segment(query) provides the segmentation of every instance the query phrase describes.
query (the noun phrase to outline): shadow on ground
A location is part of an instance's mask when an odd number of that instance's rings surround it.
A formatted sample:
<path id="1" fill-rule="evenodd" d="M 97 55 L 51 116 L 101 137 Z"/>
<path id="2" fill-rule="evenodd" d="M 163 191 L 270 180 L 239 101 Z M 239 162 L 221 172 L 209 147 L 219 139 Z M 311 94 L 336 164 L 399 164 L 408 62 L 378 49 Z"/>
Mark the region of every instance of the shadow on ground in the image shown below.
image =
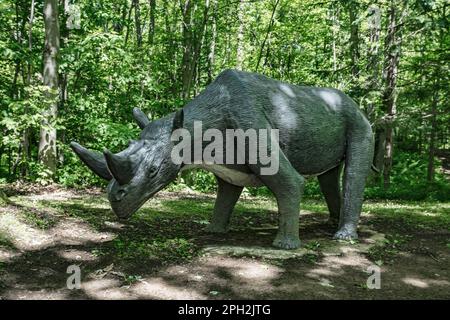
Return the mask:
<path id="1" fill-rule="evenodd" d="M 11 203 L 0 206 L 0 296 L 4 299 L 267 299 L 450 299 L 449 242 L 449 205 L 440 203 L 366 203 L 360 227 L 360 241 L 354 243 L 333 241 L 331 238 L 335 230 L 326 224 L 327 217 L 324 203 L 305 201 L 300 216 L 300 233 L 303 244 L 300 249 L 289 251 L 273 249 L 271 244 L 276 232 L 277 217 L 275 204 L 272 200 L 248 197 L 240 201 L 233 218 L 231 231 L 224 235 L 211 235 L 203 231 L 214 203 L 214 197 L 187 193 L 164 193 L 149 202 L 129 221 L 118 221 L 113 215 L 105 198 L 100 194 L 83 195 L 73 191 L 59 190 L 49 193 L 10 196 Z M 67 290 L 67 268 L 71 265 L 79 266 L 81 271 L 81 289 Z M 381 289 L 371 289 L 368 270 L 380 268 Z"/>

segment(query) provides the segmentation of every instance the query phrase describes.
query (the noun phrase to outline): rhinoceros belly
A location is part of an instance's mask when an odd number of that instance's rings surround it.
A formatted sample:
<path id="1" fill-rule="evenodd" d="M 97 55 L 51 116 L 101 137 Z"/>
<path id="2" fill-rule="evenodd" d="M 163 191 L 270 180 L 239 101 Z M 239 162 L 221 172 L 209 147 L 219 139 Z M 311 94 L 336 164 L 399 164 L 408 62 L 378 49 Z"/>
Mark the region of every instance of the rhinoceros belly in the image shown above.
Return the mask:
<path id="1" fill-rule="evenodd" d="M 182 169 L 182 171 L 186 170 L 195 169 L 203 169 L 213 173 L 219 177 L 223 180 L 229 183 L 237 186 L 254 187 L 262 186 L 263 184 L 259 178 L 255 174 L 234 169 L 224 165 L 214 164 L 191 164 L 185 165 Z"/>

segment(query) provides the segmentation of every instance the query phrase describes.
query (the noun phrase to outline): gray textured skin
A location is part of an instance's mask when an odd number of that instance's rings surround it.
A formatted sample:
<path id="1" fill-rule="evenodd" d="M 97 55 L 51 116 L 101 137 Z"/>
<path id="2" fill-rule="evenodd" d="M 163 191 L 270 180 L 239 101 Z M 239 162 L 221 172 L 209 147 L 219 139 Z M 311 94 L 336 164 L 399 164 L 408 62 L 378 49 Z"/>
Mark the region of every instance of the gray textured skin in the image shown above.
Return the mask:
<path id="1" fill-rule="evenodd" d="M 304 184 L 304 176 L 317 176 L 330 212 L 330 221 L 338 226 L 335 239 L 357 239 L 357 227 L 362 205 L 365 182 L 371 166 L 373 155 L 373 137 L 370 125 L 354 101 L 343 93 L 334 89 L 298 86 L 270 79 L 262 75 L 233 70 L 225 70 L 199 95 L 179 111 L 157 120 L 150 122 L 140 110 L 134 109 L 134 115 L 142 131 L 139 140 L 131 143 L 127 149 L 114 156 L 107 149 L 104 153 L 107 162 L 97 153 L 85 149 L 76 143 L 72 143 L 72 148 L 91 169 L 104 178 L 109 180 L 108 195 L 113 210 L 120 218 L 127 218 L 152 196 L 176 178 L 183 166 L 173 164 L 170 157 L 172 143 L 169 138 L 173 130 L 182 127 L 188 129 L 193 135 L 193 121 L 203 121 L 203 130 L 215 128 L 223 131 L 227 128 L 279 129 L 280 151 L 278 173 L 270 176 L 259 175 L 261 164 L 214 166 L 200 166 L 215 173 L 218 181 L 218 194 L 211 223 L 206 230 L 213 232 L 227 232 L 231 213 L 245 185 L 266 185 L 276 197 L 279 213 L 279 229 L 273 245 L 285 249 L 297 248 L 300 244 L 299 235 L 299 207 Z M 344 165 L 343 194 L 341 198 L 339 172 Z"/>

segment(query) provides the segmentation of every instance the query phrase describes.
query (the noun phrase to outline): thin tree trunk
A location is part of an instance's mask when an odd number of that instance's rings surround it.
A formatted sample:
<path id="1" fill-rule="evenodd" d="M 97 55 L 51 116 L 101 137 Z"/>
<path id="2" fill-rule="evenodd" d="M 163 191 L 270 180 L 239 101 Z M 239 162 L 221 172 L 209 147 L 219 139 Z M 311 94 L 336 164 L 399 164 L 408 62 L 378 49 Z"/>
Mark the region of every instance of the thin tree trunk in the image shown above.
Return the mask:
<path id="1" fill-rule="evenodd" d="M 179 94 L 179 87 L 178 89 L 179 79 L 178 73 L 179 71 L 178 62 L 176 49 L 175 40 L 173 36 L 177 21 L 173 18 L 172 20 L 174 24 L 171 24 L 170 17 L 173 14 L 179 9 L 175 1 L 170 2 L 167 0 L 163 0 L 162 16 L 164 17 L 165 25 L 164 35 L 167 37 L 165 51 L 167 54 L 169 61 L 174 61 L 170 65 L 170 67 L 167 71 L 167 76 L 169 80 L 170 86 L 170 90 L 173 95 Z M 174 6 L 171 13 L 169 4 L 170 3 Z"/>
<path id="2" fill-rule="evenodd" d="M 42 164 L 48 169 L 51 174 L 55 174 L 57 165 L 56 142 L 57 134 L 55 126 L 58 106 L 58 64 L 57 60 L 59 51 L 60 42 L 60 37 L 58 17 L 58 0 L 44 0 L 44 17 L 45 33 L 43 83 L 47 88 L 46 96 L 48 100 L 48 107 L 43 114 L 43 119 L 41 123 L 39 147 L 39 158 Z"/>
<path id="3" fill-rule="evenodd" d="M 116 22 L 113 27 L 114 29 L 117 33 L 121 33 L 123 29 L 123 27 L 126 23 L 127 14 L 128 10 L 127 11 L 128 6 L 127 5 L 127 1 L 123 1 L 123 5 L 121 8 L 119 4 L 119 6 L 117 9 L 119 14 L 121 14 L 121 18 L 120 22 Z"/>
<path id="4" fill-rule="evenodd" d="M 18 147 L 17 155 L 16 156 L 16 160 L 14 162 L 12 169 L 12 173 L 15 177 L 16 174 L 17 168 L 19 166 L 20 162 L 22 155 L 21 157 L 22 151 L 22 146 L 21 143 Z"/>
<path id="5" fill-rule="evenodd" d="M 435 171 L 434 161 L 435 157 L 435 145 L 437 126 L 437 116 L 436 118 L 437 110 L 438 90 L 439 89 L 435 88 L 433 95 L 431 106 L 431 128 L 429 145 L 428 156 L 427 179 L 428 182 L 430 183 L 434 181 Z"/>
<path id="6" fill-rule="evenodd" d="M 70 17 L 70 7 L 69 0 L 64 0 L 64 13 L 62 16 L 60 32 L 60 45 L 63 49 L 67 44 L 69 39 L 71 26 L 67 23 Z M 65 110 L 68 98 L 68 72 L 61 72 L 59 80 L 59 86 L 60 98 L 58 111 L 60 114 L 65 112 Z M 58 138 L 61 143 L 65 145 L 65 129 L 61 129 L 58 133 Z M 59 152 L 58 157 L 59 163 L 64 163 L 64 152 Z"/>
<path id="7" fill-rule="evenodd" d="M 229 63 L 231 59 L 231 43 L 232 41 L 231 36 L 232 32 L 226 32 L 225 45 L 225 51 L 221 64 L 221 69 L 225 68 Z M 231 22 L 232 13 L 231 6 L 227 7 L 228 11 L 225 15 L 225 26 L 229 26 Z"/>
<path id="8" fill-rule="evenodd" d="M 380 72 L 379 67 L 379 44 L 381 28 L 381 16 L 379 7 L 373 4 L 369 9 L 369 22 L 368 20 L 369 34 L 368 63 L 366 71 L 369 75 L 367 90 L 368 100 L 365 110 L 367 117 L 371 123 L 373 123 L 375 135 L 375 144 L 374 165 L 379 171 L 377 175 L 381 177 L 384 167 L 384 159 L 386 136 L 386 127 L 384 123 L 380 124 L 380 122 L 375 121 L 375 107 L 378 96 Z"/>
<path id="9" fill-rule="evenodd" d="M 22 36 L 24 32 L 25 20 L 23 19 L 21 20 L 19 14 L 19 4 L 17 1 L 15 4 L 15 8 L 16 28 L 15 37 L 17 41 L 18 46 L 21 47 L 22 45 Z M 19 74 L 22 72 L 23 75 L 23 70 L 21 70 L 21 61 L 18 57 L 15 61 L 15 68 L 12 85 L 11 88 L 11 96 L 13 99 L 17 99 L 19 93 L 17 85 Z M 20 20 L 22 22 L 20 25 Z"/>
<path id="10" fill-rule="evenodd" d="M 333 71 L 336 72 L 337 68 L 337 54 L 336 41 L 339 25 L 338 16 L 338 12 L 339 8 L 338 7 L 339 3 L 337 2 L 333 2 L 332 5 L 332 42 L 333 62 Z"/>
<path id="11" fill-rule="evenodd" d="M 156 0 L 149 0 L 150 14 L 149 27 L 148 38 L 148 42 L 149 44 L 153 44 L 155 31 L 155 25 L 156 5 Z"/>
<path id="12" fill-rule="evenodd" d="M 213 6 L 212 25 L 211 36 L 210 49 L 208 57 L 208 83 L 212 82 L 212 78 L 214 73 L 215 53 L 216 42 L 217 34 L 217 15 L 218 13 L 217 0 L 212 0 L 213 2 Z"/>
<path id="13" fill-rule="evenodd" d="M 205 0 L 203 15 L 203 19 L 196 33 L 194 33 L 192 22 L 192 4 L 191 0 L 187 0 L 184 4 L 180 1 L 180 5 L 183 15 L 183 37 L 184 47 L 182 71 L 182 79 L 183 83 L 182 94 L 182 98 L 185 99 L 189 97 L 194 79 L 196 75 L 196 69 L 202 46 L 202 42 L 207 22 L 209 7 L 209 0 Z"/>
<path id="14" fill-rule="evenodd" d="M 191 86 L 192 78 L 193 73 L 191 60 L 193 53 L 193 44 L 192 19 L 191 14 L 192 8 L 192 4 L 191 0 L 186 0 L 184 3 L 180 0 L 180 6 L 182 13 L 182 26 L 183 46 L 184 48 L 182 62 L 182 85 L 181 98 L 188 98 Z"/>
<path id="15" fill-rule="evenodd" d="M 31 53 L 32 47 L 32 30 L 34 21 L 35 1 L 36 0 L 32 0 L 31 3 L 30 12 L 29 25 L 28 44 L 28 48 Z M 27 82 L 30 83 L 31 79 L 31 75 L 32 71 L 31 69 L 32 67 L 31 62 L 31 58 L 28 62 Z"/>
<path id="16" fill-rule="evenodd" d="M 386 141 L 386 131 L 385 124 L 381 125 L 376 125 L 375 128 L 375 143 L 374 160 L 374 164 L 376 168 L 380 171 L 380 175 L 382 173 L 384 166 L 384 155 L 386 147 L 385 145 Z"/>
<path id="17" fill-rule="evenodd" d="M 29 140 L 30 130 L 28 127 L 24 129 L 22 136 L 22 158 L 20 170 L 20 175 L 23 180 L 27 176 L 28 166 L 28 161 L 30 154 L 30 142 Z M 28 49 L 31 54 L 32 48 L 32 30 L 34 21 L 35 1 L 36 0 L 32 0 L 30 8 L 29 24 L 28 41 Z M 27 71 L 26 84 L 30 85 L 31 81 L 32 67 L 31 59 L 29 59 L 27 67 Z M 28 109 L 29 108 L 25 107 L 24 113 L 26 114 L 28 113 Z"/>
<path id="18" fill-rule="evenodd" d="M 370 76 L 369 77 L 367 93 L 369 97 L 369 101 L 366 108 L 366 114 L 370 122 L 374 122 L 374 116 L 375 100 L 377 96 L 376 92 L 379 86 L 379 41 L 381 28 L 380 23 L 380 10 L 378 6 L 372 5 L 369 9 L 369 19 L 368 23 L 369 27 L 369 41 L 368 60 L 367 71 Z"/>
<path id="19" fill-rule="evenodd" d="M 135 24 L 136 32 L 137 46 L 140 47 L 141 47 L 142 43 L 142 33 L 141 29 L 140 12 L 140 7 L 139 0 L 133 0 L 134 6 L 134 10 Z"/>
<path id="20" fill-rule="evenodd" d="M 434 181 L 435 175 L 435 168 L 434 163 L 436 151 L 436 136 L 438 128 L 437 117 L 437 110 L 440 91 L 441 87 L 437 81 L 443 77 L 440 75 L 441 67 L 438 67 L 434 76 L 434 81 L 433 96 L 431 106 L 431 127 L 429 147 L 428 157 L 427 180 L 430 183 Z M 444 32 L 443 28 L 439 28 L 439 48 L 441 51 L 444 43 Z M 446 14 L 446 5 L 444 5 L 442 9 L 442 19 L 445 20 Z M 445 91 L 444 94 L 448 94 Z M 443 89 L 447 90 L 448 88 Z"/>
<path id="21" fill-rule="evenodd" d="M 128 41 L 130 29 L 130 26 L 131 14 L 134 7 L 134 1 L 130 6 L 128 13 L 126 24 L 126 29 L 125 42 L 125 46 L 126 46 Z"/>
<path id="22" fill-rule="evenodd" d="M 194 67 L 193 67 L 196 73 L 196 74 L 193 75 L 198 79 L 198 84 L 200 81 L 201 76 L 200 71 L 200 60 L 201 52 L 205 39 L 206 26 L 208 21 L 208 17 L 210 6 L 210 0 L 205 0 L 204 8 L 203 13 L 203 18 L 200 27 L 200 31 L 198 35 L 198 39 L 196 39 L 195 44 L 194 57 L 193 61 Z"/>
<path id="23" fill-rule="evenodd" d="M 275 13 L 279 3 L 280 3 L 280 0 L 276 0 L 275 4 L 272 11 L 270 21 L 266 32 L 265 37 L 260 48 L 260 50 L 258 56 L 257 63 L 255 68 L 255 72 L 257 72 L 259 67 L 262 56 L 264 49 L 266 43 L 270 34 L 275 21 L 274 20 Z"/>
<path id="24" fill-rule="evenodd" d="M 245 8 L 245 4 L 244 0 L 240 0 L 238 7 L 238 21 L 239 25 L 237 37 L 237 42 L 236 63 L 236 68 L 240 70 L 242 70 L 243 63 L 244 59 L 244 29 L 245 25 L 244 18 Z"/>
<path id="25" fill-rule="evenodd" d="M 18 77 L 20 73 L 20 60 L 18 59 L 17 58 L 16 62 L 14 74 L 12 83 L 11 85 L 10 94 L 12 98 L 16 98 L 17 96 L 17 85 Z"/>
<path id="26" fill-rule="evenodd" d="M 400 23 L 396 20 L 398 15 L 395 0 L 391 0 L 388 12 L 388 27 L 385 42 L 385 50 L 386 54 L 385 65 L 385 87 L 383 95 L 383 103 L 385 111 L 384 122 L 386 126 L 385 138 L 384 166 L 383 170 L 384 186 L 386 190 L 390 185 L 390 174 L 392 166 L 393 154 L 393 126 L 396 116 L 397 83 L 397 78 L 399 58 L 400 40 L 399 28 Z"/>
<path id="27" fill-rule="evenodd" d="M 358 85 L 359 69 L 358 62 L 359 64 L 359 29 L 357 20 L 358 12 L 358 5 L 356 1 L 351 1 L 349 4 L 350 32 L 350 47 L 351 65 L 352 81 L 354 89 Z"/>

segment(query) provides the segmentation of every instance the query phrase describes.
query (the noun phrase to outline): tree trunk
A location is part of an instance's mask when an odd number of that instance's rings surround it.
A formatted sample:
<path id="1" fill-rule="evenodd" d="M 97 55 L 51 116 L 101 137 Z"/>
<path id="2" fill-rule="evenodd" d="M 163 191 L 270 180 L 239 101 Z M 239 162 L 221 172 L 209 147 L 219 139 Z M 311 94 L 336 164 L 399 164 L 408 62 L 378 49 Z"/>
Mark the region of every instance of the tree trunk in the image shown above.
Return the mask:
<path id="1" fill-rule="evenodd" d="M 167 0 L 163 0 L 162 13 L 161 15 L 164 17 L 165 25 L 164 34 L 166 38 L 167 36 L 165 51 L 167 55 L 169 61 L 173 61 L 167 71 L 167 76 L 169 80 L 170 91 L 174 95 L 179 94 L 179 88 L 178 86 L 180 77 L 179 76 L 179 70 L 177 54 L 176 45 L 174 37 L 175 30 L 177 27 L 177 21 L 174 19 L 170 19 L 170 16 L 175 13 L 178 9 L 177 5 L 175 1 L 170 2 Z M 170 3 L 174 6 L 171 13 L 169 3 Z"/>
<path id="2" fill-rule="evenodd" d="M 125 42 L 125 46 L 126 46 L 128 41 L 130 30 L 130 26 L 131 14 L 134 7 L 134 1 L 130 6 L 129 11 L 128 9 L 128 14 L 126 23 L 126 27 Z"/>
<path id="3" fill-rule="evenodd" d="M 375 143 L 374 160 L 374 164 L 376 168 L 380 171 L 380 175 L 382 173 L 384 165 L 384 155 L 386 147 L 385 146 L 386 140 L 386 136 L 385 125 L 384 124 L 382 125 L 376 125 L 375 128 Z"/>
<path id="4" fill-rule="evenodd" d="M 28 44 L 28 48 L 31 53 L 32 50 L 32 30 L 34 21 L 35 1 L 36 0 L 32 0 L 31 2 L 30 11 L 29 25 Z M 31 76 L 32 70 L 31 71 L 32 66 L 31 65 L 31 61 L 28 62 L 27 82 L 29 84 L 31 80 Z"/>
<path id="5" fill-rule="evenodd" d="M 242 71 L 242 67 L 244 59 L 244 29 L 245 25 L 244 18 L 245 8 L 245 4 L 244 0 L 240 0 L 238 8 L 238 21 L 239 25 L 237 37 L 237 42 L 236 63 L 236 68 Z"/>
<path id="6" fill-rule="evenodd" d="M 191 0 L 186 0 L 183 4 L 181 0 L 180 1 L 180 5 L 182 13 L 182 25 L 183 47 L 184 48 L 182 62 L 182 88 L 181 97 L 184 99 L 188 97 L 190 92 L 193 72 L 192 64 L 193 48 L 193 42 L 192 19 L 191 14 L 192 8 L 192 4 Z"/>
<path id="7" fill-rule="evenodd" d="M 20 162 L 20 175 L 21 179 L 25 179 L 28 173 L 28 163 L 30 155 L 30 130 L 27 126 L 22 133 L 21 150 L 22 150 L 21 154 L 22 158 Z M 35 5 L 35 0 L 32 0 L 30 7 L 29 23 L 28 38 L 28 49 L 31 54 L 32 48 L 32 30 L 34 21 Z M 25 85 L 29 86 L 31 84 L 32 64 L 31 59 L 27 63 L 27 68 L 26 81 L 24 78 Z M 28 108 L 26 105 L 24 112 L 26 115 L 28 112 Z"/>
<path id="8" fill-rule="evenodd" d="M 148 38 L 148 42 L 149 44 L 153 44 L 155 31 L 155 25 L 156 5 L 156 0 L 149 0 L 150 14 L 149 27 Z"/>
<path id="9" fill-rule="evenodd" d="M 375 122 L 374 121 L 374 117 L 375 103 L 378 96 L 377 92 L 379 85 L 379 40 L 381 28 L 380 23 L 380 10 L 377 5 L 372 5 L 369 9 L 369 19 L 368 23 L 369 27 L 369 38 L 368 61 L 367 70 L 366 70 L 369 75 L 369 79 L 367 89 L 368 103 L 365 109 L 368 118 L 371 123 Z"/>
<path id="10" fill-rule="evenodd" d="M 339 26 L 338 17 L 338 7 L 339 3 L 337 2 L 332 4 L 332 10 L 331 8 L 332 14 L 332 18 L 331 16 L 332 24 L 332 43 L 333 63 L 333 71 L 336 72 L 337 68 L 337 56 L 336 39 Z"/>
<path id="11" fill-rule="evenodd" d="M 180 4 L 183 15 L 183 40 L 184 46 L 182 70 L 182 79 L 183 83 L 182 94 L 182 98 L 185 99 L 189 97 L 196 74 L 196 69 L 199 58 L 208 16 L 209 6 L 209 0 L 205 0 L 203 15 L 203 18 L 198 30 L 194 31 L 194 27 L 192 24 L 192 4 L 191 0 L 187 0 L 184 4 L 180 0 Z"/>
<path id="12" fill-rule="evenodd" d="M 213 11 L 212 20 L 213 18 L 212 25 L 211 36 L 210 49 L 208 57 L 208 83 L 212 82 L 212 78 L 214 73 L 215 53 L 216 42 L 217 34 L 217 15 L 218 13 L 217 0 L 213 0 Z"/>
<path id="13" fill-rule="evenodd" d="M 375 120 L 375 107 L 379 97 L 379 80 L 380 76 L 379 63 L 379 43 L 381 28 L 381 16 L 379 7 L 373 4 L 368 10 L 369 17 L 368 22 L 369 34 L 368 57 L 368 62 L 366 71 L 369 75 L 366 94 L 368 102 L 364 109 L 369 122 L 373 124 L 375 136 L 375 143 L 374 164 L 378 171 L 377 176 L 381 177 L 384 166 L 384 158 L 386 137 L 385 124 L 381 124 Z"/>
<path id="14" fill-rule="evenodd" d="M 435 171 L 434 163 L 435 153 L 435 145 L 437 126 L 437 110 L 438 92 L 438 88 L 435 88 L 433 95 L 431 106 L 431 128 L 429 145 L 428 158 L 427 177 L 427 181 L 430 183 L 434 181 Z"/>
<path id="15" fill-rule="evenodd" d="M 275 21 L 275 13 L 277 8 L 280 1 L 281 0 L 276 0 L 271 15 L 270 21 L 266 32 L 265 37 L 260 48 L 260 50 L 258 56 L 257 63 L 255 68 L 255 72 L 257 72 L 259 67 L 262 56 L 263 50 L 264 52 L 265 45 L 271 32 L 273 26 Z"/>
<path id="16" fill-rule="evenodd" d="M 396 91 L 400 44 L 401 43 L 399 31 L 400 31 L 400 24 L 397 20 L 398 15 L 395 0 L 391 0 L 388 12 L 388 19 L 387 32 L 385 40 L 385 50 L 386 54 L 385 63 L 385 86 L 383 94 L 383 103 L 385 111 L 384 122 L 386 126 L 385 129 L 385 141 L 384 164 L 383 170 L 384 186 L 386 190 L 390 185 L 390 174 L 392 166 L 393 154 L 393 125 L 396 115 L 396 105 L 397 93 Z"/>
<path id="17" fill-rule="evenodd" d="M 57 161 L 56 146 L 56 140 L 57 134 L 55 126 L 58 106 L 58 64 L 57 60 L 59 51 L 60 41 L 58 14 L 58 0 L 44 0 L 44 14 L 45 36 L 43 72 L 43 84 L 48 88 L 46 92 L 46 97 L 48 101 L 48 106 L 43 115 L 43 119 L 41 123 L 39 147 L 39 160 L 52 175 L 56 172 Z"/>
<path id="18" fill-rule="evenodd" d="M 358 64 L 359 62 L 359 30 L 357 18 L 358 14 L 358 3 L 355 1 L 351 1 L 349 4 L 350 31 L 350 46 L 351 66 L 352 80 L 353 86 L 353 90 L 358 86 L 359 68 Z"/>
<path id="19" fill-rule="evenodd" d="M 61 26 L 60 29 L 60 46 L 63 50 L 66 47 L 69 40 L 70 30 L 73 26 L 70 21 L 70 7 L 69 0 L 64 0 L 64 14 L 60 15 Z M 58 80 L 60 97 L 58 109 L 58 114 L 64 114 L 68 98 L 68 80 L 68 72 L 61 72 Z M 63 144 L 65 144 L 65 129 L 61 129 L 58 133 L 58 140 Z M 58 157 L 59 163 L 64 163 L 64 152 L 59 152 Z"/>
<path id="20" fill-rule="evenodd" d="M 134 6 L 135 25 L 136 31 L 137 46 L 140 47 L 141 47 L 142 43 L 142 33 L 141 28 L 140 13 L 140 9 L 139 0 L 133 0 Z"/>

